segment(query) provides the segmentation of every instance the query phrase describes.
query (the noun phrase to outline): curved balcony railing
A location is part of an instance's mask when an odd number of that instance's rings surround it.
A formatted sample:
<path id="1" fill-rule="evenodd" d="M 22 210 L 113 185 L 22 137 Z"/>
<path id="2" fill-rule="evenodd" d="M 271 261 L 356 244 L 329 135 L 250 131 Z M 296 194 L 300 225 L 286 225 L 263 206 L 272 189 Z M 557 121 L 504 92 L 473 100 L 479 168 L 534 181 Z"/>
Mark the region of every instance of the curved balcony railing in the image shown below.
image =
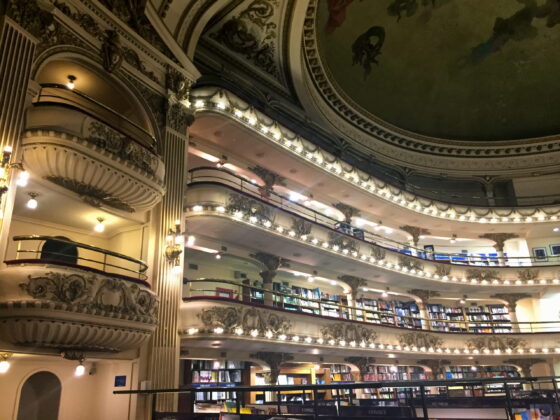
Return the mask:
<path id="1" fill-rule="evenodd" d="M 415 258 L 447 264 L 453 264 L 467 266 L 500 268 L 501 267 L 547 266 L 560 264 L 560 256 L 548 256 L 546 261 L 539 260 L 532 256 L 513 257 L 509 256 L 501 256 L 497 253 L 473 255 L 441 252 L 442 251 L 427 252 L 426 250 L 412 247 L 408 244 L 387 238 L 362 228 L 358 229 L 326 215 L 272 191 L 266 191 L 261 187 L 223 168 L 205 167 L 200 167 L 189 170 L 190 177 L 189 181 L 190 185 L 203 184 L 219 184 L 249 196 L 266 204 L 293 214 L 308 221 L 325 227 L 347 236 L 349 239 L 361 241 Z M 351 235 L 349 231 L 361 233 Z"/>
<path id="2" fill-rule="evenodd" d="M 147 149 L 152 153 L 156 153 L 156 140 L 147 130 L 119 113 L 76 89 L 70 89 L 66 86 L 61 84 L 47 83 L 41 85 L 41 88 L 35 101 L 35 106 L 54 105 L 60 105 L 83 112 L 96 119 L 101 121 L 141 146 Z"/>
<path id="3" fill-rule="evenodd" d="M 13 240 L 18 242 L 16 253 L 16 259 L 4 261 L 9 266 L 23 264 L 51 264 L 77 268 L 106 275 L 115 276 L 130 281 L 136 282 L 148 287 L 146 272 L 148 268 L 145 262 L 116 252 L 54 236 L 34 235 L 13 236 Z M 55 244 L 54 248 L 47 249 L 44 244 Z"/>
<path id="4" fill-rule="evenodd" d="M 280 310 L 305 315 L 339 319 L 408 330 L 426 331 L 455 334 L 491 334 L 556 333 L 560 332 L 560 322 L 556 321 L 523 322 L 499 321 L 446 320 L 427 318 L 420 316 L 405 316 L 393 312 L 374 310 L 360 306 L 347 305 L 324 299 L 314 299 L 253 286 L 233 281 L 220 279 L 198 279 L 189 281 L 186 287 L 184 301 L 193 301 L 198 299 L 239 302 L 250 305 L 270 307 Z M 448 329 L 446 325 L 454 326 Z M 370 319 L 379 319 L 374 322 Z"/>

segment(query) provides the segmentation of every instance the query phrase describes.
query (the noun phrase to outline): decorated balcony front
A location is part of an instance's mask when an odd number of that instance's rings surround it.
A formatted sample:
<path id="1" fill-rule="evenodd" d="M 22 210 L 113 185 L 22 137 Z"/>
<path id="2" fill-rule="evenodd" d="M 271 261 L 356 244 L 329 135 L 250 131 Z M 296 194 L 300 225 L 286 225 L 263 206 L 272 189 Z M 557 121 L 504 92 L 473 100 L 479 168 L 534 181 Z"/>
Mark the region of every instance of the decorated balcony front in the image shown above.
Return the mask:
<path id="1" fill-rule="evenodd" d="M 149 337 L 156 327 L 158 300 L 146 280 L 145 274 L 147 267 L 142 261 L 114 252 L 58 237 L 29 235 L 13 237 L 18 242 L 17 259 L 5 261 L 7 267 L 0 271 L 0 338 L 5 348 L 24 349 L 42 352 L 76 351 L 85 352 L 118 352 L 137 348 Z"/>
<path id="2" fill-rule="evenodd" d="M 405 315 L 401 312 L 392 312 L 386 308 L 372 309 L 364 299 L 358 299 L 355 305 L 345 305 L 322 299 L 305 298 L 301 296 L 264 289 L 230 281 L 211 279 L 190 282 L 189 290 L 182 306 L 180 332 L 183 338 L 193 347 L 209 346 L 217 341 L 243 340 L 243 346 L 230 344 L 236 348 L 251 350 L 262 349 L 263 342 L 270 343 L 271 349 L 278 346 L 293 352 L 319 352 L 328 354 L 343 351 L 347 353 L 373 352 L 380 353 L 382 357 L 420 357 L 439 358 L 444 357 L 469 358 L 532 357 L 560 353 L 560 324 L 556 322 L 516 322 L 499 318 L 485 320 L 469 315 L 469 308 L 464 309 L 466 315 L 463 320 L 444 320 L 425 315 L 430 305 L 412 315 Z"/>
<path id="3" fill-rule="evenodd" d="M 123 115 L 84 94 L 61 85 L 45 84 L 41 88 L 33 107 L 28 111 L 26 129 L 23 136 L 23 164 L 35 177 L 57 185 L 76 194 L 88 203 L 97 207 L 104 206 L 126 212 L 144 211 L 151 208 L 160 201 L 164 193 L 163 181 L 164 175 L 164 165 L 156 150 L 155 138 L 148 131 Z"/>
<path id="4" fill-rule="evenodd" d="M 211 168 L 199 168 L 191 172 L 191 181 L 187 198 L 187 215 L 190 232 L 236 242 L 234 237 L 254 235 L 260 239 L 256 243 L 262 243 L 266 252 L 272 252 L 289 259 L 294 259 L 292 253 L 312 252 L 314 264 L 318 267 L 335 257 L 342 266 L 351 264 L 355 275 L 366 278 L 371 276 L 372 272 L 383 273 L 387 280 L 408 278 L 411 284 L 443 283 L 500 288 L 512 286 L 530 288 L 560 284 L 557 262 L 554 258 L 543 262 L 531 256 L 509 257 L 501 255 L 471 256 L 430 252 L 388 240 L 364 229 L 359 229 L 359 234 L 350 226 L 335 219 L 273 192 L 267 190 L 230 172 Z"/>

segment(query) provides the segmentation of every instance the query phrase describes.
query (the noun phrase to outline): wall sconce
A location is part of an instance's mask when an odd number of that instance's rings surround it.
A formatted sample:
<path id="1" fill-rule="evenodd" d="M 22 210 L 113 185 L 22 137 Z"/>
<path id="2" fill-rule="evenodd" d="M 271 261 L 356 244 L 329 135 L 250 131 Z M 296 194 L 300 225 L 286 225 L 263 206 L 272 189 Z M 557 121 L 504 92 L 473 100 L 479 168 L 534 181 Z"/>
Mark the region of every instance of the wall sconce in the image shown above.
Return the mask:
<path id="1" fill-rule="evenodd" d="M 8 360 L 12 355 L 12 353 L 4 353 L 0 354 L 0 374 L 2 374 L 6 373 L 9 369 L 11 364 Z"/>
<path id="2" fill-rule="evenodd" d="M 105 219 L 102 217 L 98 217 L 96 218 L 97 222 L 94 226 L 94 231 L 100 233 L 104 232 L 105 228 L 105 224 L 104 223 Z"/>
<path id="3" fill-rule="evenodd" d="M 23 187 L 27 185 L 29 178 L 29 173 L 25 171 L 22 163 L 18 162 L 10 163 L 13 148 L 10 146 L 5 146 L 2 152 L 2 155 L 0 163 L 0 197 L 8 191 L 8 186 L 9 170 L 16 168 L 20 171 L 17 180 L 17 185 Z"/>
<path id="4" fill-rule="evenodd" d="M 167 244 L 165 251 L 165 255 L 169 262 L 173 264 L 174 269 L 180 268 L 181 264 L 180 257 L 182 255 L 184 246 L 184 234 L 181 230 L 181 225 L 180 220 L 176 220 L 174 229 L 170 229 L 166 238 Z"/>

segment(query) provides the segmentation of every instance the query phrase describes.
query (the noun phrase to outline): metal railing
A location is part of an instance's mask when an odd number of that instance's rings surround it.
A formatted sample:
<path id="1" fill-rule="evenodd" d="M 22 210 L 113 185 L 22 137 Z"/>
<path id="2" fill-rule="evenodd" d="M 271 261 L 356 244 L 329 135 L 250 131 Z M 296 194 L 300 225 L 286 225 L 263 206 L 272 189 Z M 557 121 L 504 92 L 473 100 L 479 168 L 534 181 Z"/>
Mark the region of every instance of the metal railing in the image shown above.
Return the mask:
<path id="1" fill-rule="evenodd" d="M 22 235 L 13 237 L 14 241 L 18 242 L 15 260 L 5 261 L 9 265 L 25 263 L 45 263 L 62 265 L 95 270 L 103 273 L 140 281 L 144 283 L 148 267 L 145 262 L 116 252 L 54 236 L 36 235 Z M 54 250 L 50 249 L 47 256 L 44 246 L 48 240 L 51 244 L 64 245 L 59 249 Z M 35 246 L 31 246 L 29 249 L 23 248 L 23 244 L 32 242 L 36 242 Z M 80 250 L 86 251 L 87 256 L 80 255 Z"/>
<path id="2" fill-rule="evenodd" d="M 147 130 L 106 105 L 75 89 L 70 89 L 66 86 L 62 84 L 50 83 L 43 83 L 39 92 L 35 104 L 41 106 L 47 104 L 52 104 L 65 106 L 87 114 L 116 130 L 136 143 L 155 154 L 156 141 L 154 136 L 150 134 Z"/>
<path id="3" fill-rule="evenodd" d="M 521 322 L 502 320 L 468 320 L 468 312 L 463 313 L 464 320 L 446 320 L 414 316 L 400 315 L 392 311 L 375 310 L 365 307 L 359 303 L 355 305 L 349 305 L 323 299 L 314 299 L 288 293 L 266 289 L 228 280 L 218 279 L 197 279 L 188 281 L 184 300 L 208 299 L 212 300 L 231 301 L 253 305 L 261 305 L 304 315 L 320 316 L 361 322 L 388 327 L 460 334 L 502 334 L 513 333 L 517 334 L 530 333 L 560 333 L 560 321 Z"/>
<path id="4" fill-rule="evenodd" d="M 428 420 L 442 418 L 435 410 L 441 408 L 464 410 L 470 408 L 491 408 L 504 410 L 502 419 L 515 420 L 515 414 L 529 409 L 537 403 L 541 408 L 550 410 L 551 419 L 560 413 L 560 396 L 558 390 L 558 377 L 526 377 L 522 378 L 492 378 L 449 380 L 394 381 L 359 382 L 316 385 L 220 386 L 201 388 L 191 386 L 177 389 L 137 390 L 113 391 L 115 395 L 142 395 L 151 397 L 151 420 L 168 419 L 180 420 L 229 418 L 222 416 L 227 413 L 234 414 L 236 419 L 268 419 L 272 416 L 287 416 L 298 419 L 364 418 L 382 420 L 409 419 L 413 418 Z M 202 391 L 221 393 L 226 396 L 221 413 L 195 413 L 196 393 Z M 158 398 L 168 399 L 176 397 L 187 397 L 182 412 L 163 412 L 158 410 Z M 389 390 L 395 397 L 386 399 L 358 398 L 369 390 L 380 388 Z M 261 404 L 247 404 L 248 396 L 253 393 L 259 393 L 263 399 Z M 499 387 L 500 393 L 492 396 L 484 394 L 488 386 Z M 281 397 L 295 394 L 299 396 L 297 401 L 285 404 Z M 465 397 L 453 397 L 450 388 L 464 391 Z M 463 417 L 453 417 L 459 420 L 472 420 L 473 416 L 467 411 Z M 328 390 L 330 399 L 323 397 Z M 484 420 L 478 412 L 476 418 Z M 474 397 L 475 392 L 482 391 Z"/>
<path id="5" fill-rule="evenodd" d="M 490 266 L 494 268 L 507 267 L 518 267 L 538 265 L 560 265 L 560 256 L 548 256 L 546 261 L 541 261 L 533 256 L 513 257 L 504 257 L 497 255 L 482 256 L 478 255 L 468 255 L 435 251 L 429 251 L 413 247 L 408 244 L 385 237 L 360 227 L 359 229 L 364 233 L 363 239 L 334 228 L 340 221 L 283 196 L 273 191 L 266 191 L 261 187 L 226 169 L 211 167 L 200 167 L 189 170 L 189 185 L 206 184 L 214 184 L 223 186 L 248 196 L 265 204 L 292 214 L 348 237 L 356 241 L 361 241 L 384 248 L 388 250 L 412 257 L 444 264 L 450 264 L 463 266 L 486 267 Z"/>

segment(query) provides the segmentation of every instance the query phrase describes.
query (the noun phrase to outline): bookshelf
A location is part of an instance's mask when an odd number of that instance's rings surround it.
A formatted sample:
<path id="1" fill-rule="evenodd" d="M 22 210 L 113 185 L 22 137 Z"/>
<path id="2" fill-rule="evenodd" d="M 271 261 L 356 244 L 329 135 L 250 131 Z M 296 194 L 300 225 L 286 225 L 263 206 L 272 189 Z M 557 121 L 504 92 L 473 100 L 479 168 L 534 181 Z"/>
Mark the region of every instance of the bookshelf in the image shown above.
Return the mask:
<path id="1" fill-rule="evenodd" d="M 503 333 L 512 331 L 512 327 L 508 309 L 504 304 L 497 304 L 478 306 L 474 305 L 466 307 L 451 307 L 440 304 L 428 304 L 427 307 L 432 329 L 436 331 L 463 332 L 486 333 Z M 501 322 L 493 327 L 491 322 L 497 322 Z"/>
<path id="2" fill-rule="evenodd" d="M 423 368 L 418 366 L 386 365 L 368 365 L 365 372 L 362 373 L 362 381 L 383 381 L 406 380 L 423 380 L 427 379 L 426 374 Z M 413 396 L 413 390 L 402 388 L 390 388 L 383 387 L 379 388 L 374 388 L 364 389 L 363 393 L 365 398 L 376 399 L 392 399 L 409 398 Z"/>
<path id="3" fill-rule="evenodd" d="M 407 302 L 397 301 L 388 301 L 381 299 L 361 298 L 356 301 L 356 306 L 366 310 L 356 310 L 357 320 L 361 321 L 387 325 L 395 325 L 401 327 L 422 329 L 422 323 L 420 310 L 416 302 L 412 301 Z M 413 319 L 407 317 L 419 318 Z"/>
<path id="4" fill-rule="evenodd" d="M 495 366 L 450 366 L 446 367 L 445 375 L 447 379 L 466 379 L 489 378 L 515 378 L 522 377 L 516 367 L 505 365 L 497 365 Z M 468 387 L 456 387 L 452 391 L 458 396 L 482 396 L 485 394 L 495 394 L 504 393 L 503 384 L 497 383 L 485 385 L 483 389 L 481 386 L 466 388 Z M 521 384 L 510 384 L 511 389 L 521 389 Z"/>
<path id="5" fill-rule="evenodd" d="M 316 383 L 316 377 L 314 365 L 308 364 L 304 364 L 302 365 L 282 368 L 278 377 L 277 385 L 310 385 Z M 282 402 L 300 402 L 304 400 L 304 393 L 306 401 L 312 398 L 312 390 L 307 390 L 303 391 L 296 390 L 292 391 L 283 391 L 280 396 Z M 266 384 L 264 376 L 262 373 L 256 373 L 254 379 L 254 385 L 264 385 Z M 252 402 L 257 403 L 262 403 L 264 400 L 264 392 L 255 392 Z M 266 396 L 267 402 L 274 399 L 273 393 L 267 391 Z"/>
<path id="6" fill-rule="evenodd" d="M 235 392 L 217 392 L 212 390 L 212 388 L 233 386 L 249 384 L 249 364 L 242 361 L 222 360 L 185 360 L 184 371 L 184 383 L 200 390 L 194 394 L 194 402 L 218 403 L 229 400 L 235 399 Z"/>

